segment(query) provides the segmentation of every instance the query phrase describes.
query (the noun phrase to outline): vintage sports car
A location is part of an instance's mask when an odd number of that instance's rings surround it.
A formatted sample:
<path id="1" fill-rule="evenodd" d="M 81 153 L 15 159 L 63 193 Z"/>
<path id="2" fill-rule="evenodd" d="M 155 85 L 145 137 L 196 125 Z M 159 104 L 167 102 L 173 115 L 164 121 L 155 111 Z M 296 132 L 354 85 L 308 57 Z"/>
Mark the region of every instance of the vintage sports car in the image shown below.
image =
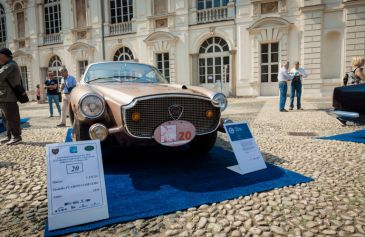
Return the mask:
<path id="1" fill-rule="evenodd" d="M 100 139 L 100 141 L 113 140 L 123 146 L 141 145 L 157 143 L 167 146 L 180 146 L 187 143 L 194 152 L 208 152 L 213 146 L 217 137 L 217 130 L 224 132 L 223 123 L 227 120 L 221 119 L 221 113 L 227 106 L 227 99 L 224 95 L 201 87 L 169 84 L 155 67 L 145 64 L 130 62 L 103 62 L 89 65 L 79 85 L 71 92 L 70 111 L 70 117 L 73 124 L 73 135 L 76 140 Z"/>
<path id="2" fill-rule="evenodd" d="M 334 89 L 333 97 L 333 101 L 334 113 L 339 121 L 344 125 L 346 124 L 346 121 L 359 122 L 365 122 L 365 84 L 360 84 L 358 85 L 354 85 L 338 87 Z"/>

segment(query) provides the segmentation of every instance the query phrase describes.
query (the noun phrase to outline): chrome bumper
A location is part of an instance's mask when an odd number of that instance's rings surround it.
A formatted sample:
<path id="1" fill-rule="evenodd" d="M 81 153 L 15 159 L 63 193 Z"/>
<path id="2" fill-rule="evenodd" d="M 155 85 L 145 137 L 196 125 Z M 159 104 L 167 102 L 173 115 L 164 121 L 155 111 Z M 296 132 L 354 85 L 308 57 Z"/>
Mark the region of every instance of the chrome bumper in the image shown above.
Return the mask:
<path id="1" fill-rule="evenodd" d="M 234 122 L 230 119 L 225 118 L 221 118 L 220 121 L 220 123 L 218 129 L 219 132 L 226 133 L 225 129 L 224 128 L 224 124 L 232 123 Z"/>

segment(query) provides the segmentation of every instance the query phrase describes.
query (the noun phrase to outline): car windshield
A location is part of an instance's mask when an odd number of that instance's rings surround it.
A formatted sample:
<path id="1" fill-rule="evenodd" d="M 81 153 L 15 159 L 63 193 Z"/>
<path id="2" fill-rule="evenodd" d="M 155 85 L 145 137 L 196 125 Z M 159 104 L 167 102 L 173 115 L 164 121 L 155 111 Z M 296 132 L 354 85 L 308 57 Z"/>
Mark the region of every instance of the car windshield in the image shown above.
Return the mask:
<path id="1" fill-rule="evenodd" d="M 84 81 L 87 83 L 94 82 L 100 83 L 107 82 L 120 82 L 143 83 L 168 83 L 167 81 L 160 73 L 157 69 L 151 66 L 143 64 L 131 63 L 111 62 L 109 63 L 103 63 L 91 65 L 88 69 L 84 77 Z"/>

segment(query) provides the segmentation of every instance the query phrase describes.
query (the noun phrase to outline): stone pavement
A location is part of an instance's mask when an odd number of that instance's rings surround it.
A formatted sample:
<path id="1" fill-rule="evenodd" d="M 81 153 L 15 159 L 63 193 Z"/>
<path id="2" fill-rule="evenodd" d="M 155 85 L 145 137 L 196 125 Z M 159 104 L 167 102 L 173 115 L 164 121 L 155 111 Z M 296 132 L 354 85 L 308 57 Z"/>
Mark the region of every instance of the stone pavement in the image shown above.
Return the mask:
<path id="1" fill-rule="evenodd" d="M 228 236 L 365 236 L 365 144 L 348 143 L 338 141 L 316 140 L 313 136 L 331 135 L 365 128 L 365 126 L 355 126 L 341 127 L 327 112 L 332 106 L 329 98 L 304 99 L 303 103 L 304 111 L 278 112 L 278 102 L 276 98 L 260 98 L 256 99 L 230 99 L 229 108 L 224 115 L 238 122 L 247 119 L 265 159 L 269 162 L 314 178 L 313 182 L 283 188 L 203 206 L 154 218 L 115 225 L 94 231 L 73 235 L 76 236 Z M 44 144 L 63 141 L 66 132 L 64 128 L 55 128 L 59 117 L 48 119 L 47 104 L 31 103 L 21 107 L 22 117 L 31 116 L 31 127 L 23 130 L 24 144 L 11 147 L 0 145 L 0 219 L 0 236 L 42 236 L 47 209 L 45 156 Z M 225 134 L 220 134 L 217 145 L 230 149 Z"/>

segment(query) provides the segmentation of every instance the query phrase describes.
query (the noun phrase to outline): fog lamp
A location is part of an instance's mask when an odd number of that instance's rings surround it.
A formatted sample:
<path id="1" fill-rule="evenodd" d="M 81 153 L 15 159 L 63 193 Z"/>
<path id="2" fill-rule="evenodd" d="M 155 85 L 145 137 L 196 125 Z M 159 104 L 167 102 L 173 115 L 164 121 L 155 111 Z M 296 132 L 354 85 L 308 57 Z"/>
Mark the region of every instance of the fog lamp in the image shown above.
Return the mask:
<path id="1" fill-rule="evenodd" d="M 131 117 L 132 121 L 138 122 L 141 118 L 141 114 L 138 112 L 133 112 Z"/>
<path id="2" fill-rule="evenodd" d="M 205 114 L 208 119 L 212 118 L 214 116 L 214 112 L 211 110 L 207 110 Z"/>
<path id="3" fill-rule="evenodd" d="M 102 124 L 96 123 L 91 126 L 89 130 L 89 135 L 92 140 L 98 140 L 103 141 L 107 138 L 108 134 L 108 130 L 106 126 Z"/>

